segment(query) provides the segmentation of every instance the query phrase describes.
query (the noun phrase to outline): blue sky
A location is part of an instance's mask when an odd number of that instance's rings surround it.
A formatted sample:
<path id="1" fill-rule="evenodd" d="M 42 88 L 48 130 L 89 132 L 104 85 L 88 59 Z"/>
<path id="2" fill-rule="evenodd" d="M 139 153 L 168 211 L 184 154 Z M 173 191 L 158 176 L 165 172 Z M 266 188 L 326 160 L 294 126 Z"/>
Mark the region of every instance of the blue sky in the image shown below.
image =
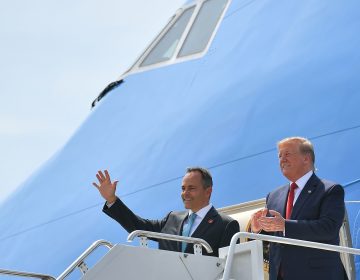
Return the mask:
<path id="1" fill-rule="evenodd" d="M 52 1 L 46 0 L 24 1 L 14 0 L 12 1 L 1 1 L 0 18 L 0 96 L 1 100 L 0 115 L 0 174 L 1 178 L 0 191 L 0 203 L 60 148 L 64 145 L 90 112 L 90 104 L 109 83 L 115 80 L 126 70 L 185 0 L 148 0 L 116 1 L 112 0 L 102 1 Z"/>

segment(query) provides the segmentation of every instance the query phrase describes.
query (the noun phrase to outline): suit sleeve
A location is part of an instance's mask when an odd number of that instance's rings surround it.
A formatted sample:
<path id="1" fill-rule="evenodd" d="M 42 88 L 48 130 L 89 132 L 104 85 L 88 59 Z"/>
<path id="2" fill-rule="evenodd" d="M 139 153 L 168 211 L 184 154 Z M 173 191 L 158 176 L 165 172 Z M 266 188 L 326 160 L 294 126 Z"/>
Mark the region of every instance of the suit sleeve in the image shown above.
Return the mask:
<path id="1" fill-rule="evenodd" d="M 234 234 L 238 233 L 240 230 L 239 224 L 237 220 L 230 220 L 232 221 L 228 222 L 225 228 L 223 236 L 219 247 L 225 247 L 230 245 L 230 242 Z"/>
<path id="2" fill-rule="evenodd" d="M 143 230 L 155 232 L 160 232 L 164 225 L 170 213 L 162 220 L 152 220 L 144 219 L 134 214 L 118 197 L 116 201 L 110 208 L 105 204 L 103 208 L 103 212 L 118 222 L 129 233 L 135 230 Z"/>
<path id="3" fill-rule="evenodd" d="M 327 190 L 324 197 L 321 201 L 319 216 L 315 219 L 291 220 L 286 220 L 285 225 L 286 237 L 314 241 L 324 242 L 336 239 L 338 236 L 340 227 L 341 227 L 345 213 L 344 196 L 344 189 L 339 185 L 335 185 Z"/>

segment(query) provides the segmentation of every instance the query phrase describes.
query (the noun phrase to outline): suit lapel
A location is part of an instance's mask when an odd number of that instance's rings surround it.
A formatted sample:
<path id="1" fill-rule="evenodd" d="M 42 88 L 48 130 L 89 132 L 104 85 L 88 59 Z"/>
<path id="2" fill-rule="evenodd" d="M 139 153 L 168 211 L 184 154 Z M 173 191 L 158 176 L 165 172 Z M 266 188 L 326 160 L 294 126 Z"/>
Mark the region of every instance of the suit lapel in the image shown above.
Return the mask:
<path id="1" fill-rule="evenodd" d="M 201 222 L 192 235 L 192 237 L 203 237 L 208 229 L 213 225 L 215 220 L 219 214 L 218 213 L 215 209 L 216 208 L 212 207 L 205 216 Z"/>
<path id="2" fill-rule="evenodd" d="M 308 181 L 304 187 L 294 205 L 293 210 L 291 215 L 291 219 L 295 219 L 300 212 L 306 202 L 313 193 L 319 180 L 318 177 L 314 174 L 313 174 Z"/>
<path id="3" fill-rule="evenodd" d="M 284 186 L 279 194 L 278 201 L 278 207 L 277 211 L 284 217 L 285 217 L 286 208 L 287 200 L 289 189 L 289 184 L 285 186 Z"/>
<path id="4" fill-rule="evenodd" d="M 179 214 L 179 218 L 181 222 L 179 223 L 179 227 L 177 229 L 177 235 L 182 236 L 182 231 L 184 223 L 187 218 L 189 213 L 187 212 L 189 211 L 184 211 L 184 212 Z M 181 248 L 182 244 L 181 242 L 177 242 L 178 251 L 181 252 Z"/>
<path id="5" fill-rule="evenodd" d="M 186 211 L 180 214 L 179 215 L 179 216 L 181 223 L 179 223 L 179 227 L 177 229 L 177 235 L 181 235 L 180 236 L 182 235 L 182 231 L 184 223 L 187 218 L 189 213 Z"/>

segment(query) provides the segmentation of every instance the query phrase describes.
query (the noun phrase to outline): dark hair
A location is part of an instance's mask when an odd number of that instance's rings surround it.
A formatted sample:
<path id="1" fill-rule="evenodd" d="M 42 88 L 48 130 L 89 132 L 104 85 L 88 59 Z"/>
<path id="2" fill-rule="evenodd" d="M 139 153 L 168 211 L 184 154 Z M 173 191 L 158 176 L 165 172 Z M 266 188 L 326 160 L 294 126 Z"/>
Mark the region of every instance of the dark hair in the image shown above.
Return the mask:
<path id="1" fill-rule="evenodd" d="M 186 170 L 186 174 L 192 172 L 198 172 L 201 174 L 203 183 L 203 187 L 206 188 L 212 187 L 213 185 L 212 177 L 210 173 L 207 169 L 200 167 L 188 167 Z"/>

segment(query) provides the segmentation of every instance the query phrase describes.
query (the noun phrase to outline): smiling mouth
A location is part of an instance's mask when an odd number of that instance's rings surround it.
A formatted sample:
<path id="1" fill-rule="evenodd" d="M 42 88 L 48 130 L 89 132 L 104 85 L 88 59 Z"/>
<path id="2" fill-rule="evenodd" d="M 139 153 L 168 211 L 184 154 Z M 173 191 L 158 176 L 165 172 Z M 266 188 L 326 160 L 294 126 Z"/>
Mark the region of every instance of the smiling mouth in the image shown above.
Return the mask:
<path id="1" fill-rule="evenodd" d="M 192 199 L 186 198 L 184 200 L 183 198 L 183 203 L 189 203 L 193 200 Z"/>

